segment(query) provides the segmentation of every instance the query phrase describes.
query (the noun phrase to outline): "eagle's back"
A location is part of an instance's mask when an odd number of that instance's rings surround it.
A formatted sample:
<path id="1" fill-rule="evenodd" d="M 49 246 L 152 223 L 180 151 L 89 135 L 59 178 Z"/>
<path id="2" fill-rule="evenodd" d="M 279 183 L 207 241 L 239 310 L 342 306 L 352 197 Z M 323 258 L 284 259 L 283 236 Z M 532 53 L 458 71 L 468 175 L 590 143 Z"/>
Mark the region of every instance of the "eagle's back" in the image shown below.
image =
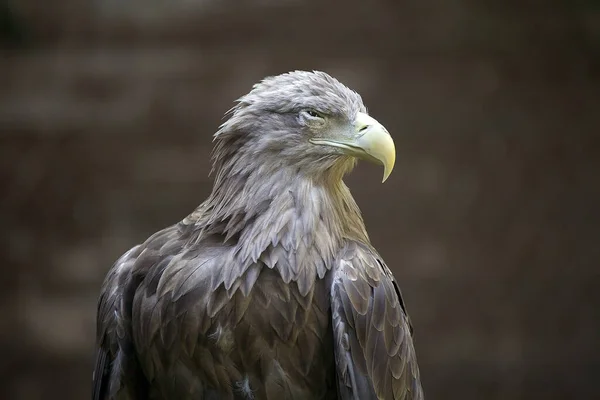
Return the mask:
<path id="1" fill-rule="evenodd" d="M 125 373 L 137 368 L 143 377 L 142 383 L 151 397 L 188 399 L 321 399 L 336 398 L 334 361 L 328 287 L 324 276 L 313 275 L 311 284 L 298 284 L 293 274 L 282 274 L 276 264 L 294 258 L 298 248 L 284 248 L 282 244 L 272 245 L 263 252 L 263 256 L 240 267 L 240 249 L 234 240 L 225 241 L 219 234 L 205 235 L 199 241 L 188 225 L 178 224 L 159 232 L 121 258 L 109 273 L 99 307 L 99 343 L 110 361 L 128 356 L 137 362 Z M 119 346 L 123 335 L 130 338 L 131 347 L 125 353 Z M 119 374 L 113 370 L 106 380 L 111 387 Z M 134 399 L 141 390 L 134 391 L 128 398 Z"/>

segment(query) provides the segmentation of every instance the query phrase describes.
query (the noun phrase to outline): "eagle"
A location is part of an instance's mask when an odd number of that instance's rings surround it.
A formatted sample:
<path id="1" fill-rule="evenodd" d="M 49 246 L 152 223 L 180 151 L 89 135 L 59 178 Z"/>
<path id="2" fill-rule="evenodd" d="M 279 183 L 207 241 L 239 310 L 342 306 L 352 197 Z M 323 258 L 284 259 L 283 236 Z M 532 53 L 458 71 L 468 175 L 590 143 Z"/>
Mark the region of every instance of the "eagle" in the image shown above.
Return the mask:
<path id="1" fill-rule="evenodd" d="M 424 399 L 413 341 L 412 326 L 398 285 L 387 265 L 370 242 L 360 210 L 343 180 L 360 158 L 383 165 L 383 182 L 389 177 L 395 162 L 395 145 L 387 129 L 368 114 L 360 95 L 323 71 L 294 71 L 263 79 L 237 101 L 214 136 L 213 164 L 214 184 L 209 197 L 180 222 L 159 231 L 121 256 L 108 272 L 102 286 L 97 311 L 96 361 L 92 387 L 92 400 L 136 400 L 145 399 L 176 400 L 389 399 Z"/>

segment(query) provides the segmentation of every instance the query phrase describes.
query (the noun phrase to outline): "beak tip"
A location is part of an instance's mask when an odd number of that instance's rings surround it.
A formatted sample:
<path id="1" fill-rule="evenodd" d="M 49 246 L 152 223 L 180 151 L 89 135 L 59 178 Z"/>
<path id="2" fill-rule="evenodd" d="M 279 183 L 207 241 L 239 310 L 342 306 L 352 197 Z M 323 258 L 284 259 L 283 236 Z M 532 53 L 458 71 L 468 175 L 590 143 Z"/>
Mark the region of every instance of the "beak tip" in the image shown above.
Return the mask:
<path id="1" fill-rule="evenodd" d="M 393 141 L 392 144 L 392 148 L 391 157 L 386 160 L 383 160 L 381 163 L 383 164 L 384 170 L 383 176 L 382 183 L 385 183 L 391 175 L 394 168 L 395 162 L 395 150 L 393 147 Z"/>
<path id="2" fill-rule="evenodd" d="M 385 171 L 383 176 L 382 183 L 382 184 L 385 183 L 391 174 L 391 171 Z"/>

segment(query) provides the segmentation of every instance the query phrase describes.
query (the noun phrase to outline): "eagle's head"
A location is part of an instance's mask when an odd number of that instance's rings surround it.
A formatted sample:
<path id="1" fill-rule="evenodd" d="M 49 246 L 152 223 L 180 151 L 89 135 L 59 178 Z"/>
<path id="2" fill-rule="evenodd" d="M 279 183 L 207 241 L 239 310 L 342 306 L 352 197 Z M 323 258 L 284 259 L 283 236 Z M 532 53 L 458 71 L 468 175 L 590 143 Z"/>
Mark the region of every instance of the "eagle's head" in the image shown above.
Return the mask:
<path id="1" fill-rule="evenodd" d="M 368 115 L 361 96 L 324 72 L 296 71 L 266 78 L 254 86 L 248 94 L 239 99 L 230 116 L 215 135 L 215 168 L 220 176 L 243 173 L 242 169 L 258 169 L 267 174 L 275 169 L 290 168 L 299 174 L 315 178 L 331 177 L 339 179 L 354 166 L 357 158 L 382 164 L 384 168 L 383 181 L 387 179 L 393 168 L 395 160 L 394 142 L 386 129 L 376 120 Z"/>

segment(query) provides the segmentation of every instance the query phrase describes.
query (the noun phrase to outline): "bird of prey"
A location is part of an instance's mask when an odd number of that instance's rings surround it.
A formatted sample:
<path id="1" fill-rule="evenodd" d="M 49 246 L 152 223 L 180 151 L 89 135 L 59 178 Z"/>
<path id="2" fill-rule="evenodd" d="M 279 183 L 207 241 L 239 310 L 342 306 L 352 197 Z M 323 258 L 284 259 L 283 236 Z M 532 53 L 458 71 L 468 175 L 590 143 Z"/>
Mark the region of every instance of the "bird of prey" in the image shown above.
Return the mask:
<path id="1" fill-rule="evenodd" d="M 368 114 L 360 96 L 325 72 L 294 71 L 262 80 L 248 94 L 240 98 L 214 136 L 213 171 L 216 177 L 210 197 L 180 222 L 158 232 L 122 255 L 109 271 L 102 286 L 97 315 L 97 355 L 92 392 L 94 400 L 191 399 L 281 400 L 286 399 L 423 399 L 423 393 L 413 342 L 411 324 L 398 286 L 389 268 L 370 242 L 361 214 L 343 179 L 360 158 L 384 165 L 383 181 L 390 175 L 395 161 L 395 145 L 388 131 Z"/>

